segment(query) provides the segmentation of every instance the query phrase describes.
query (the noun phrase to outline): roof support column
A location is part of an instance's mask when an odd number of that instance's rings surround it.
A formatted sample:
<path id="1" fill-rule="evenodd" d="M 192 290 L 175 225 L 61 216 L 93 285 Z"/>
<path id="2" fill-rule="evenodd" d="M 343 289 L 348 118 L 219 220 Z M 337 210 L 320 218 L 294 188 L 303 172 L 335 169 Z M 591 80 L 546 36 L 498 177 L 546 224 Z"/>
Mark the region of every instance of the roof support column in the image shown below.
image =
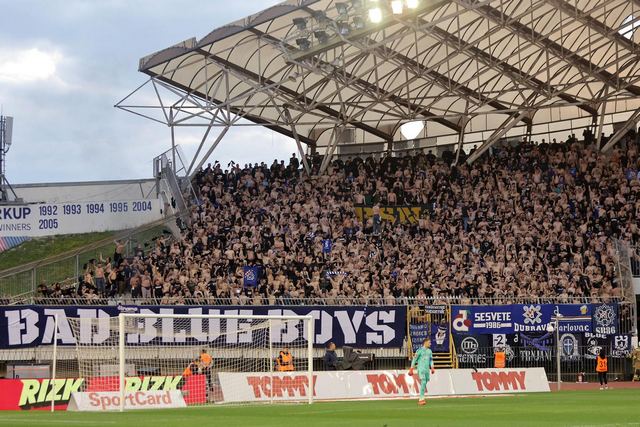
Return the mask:
<path id="1" fill-rule="evenodd" d="M 600 115 L 599 116 L 597 129 L 596 134 L 596 146 L 598 150 L 601 149 L 602 137 L 602 136 L 604 121 L 606 113 L 606 102 L 602 102 Z"/>
<path id="2" fill-rule="evenodd" d="M 327 148 L 327 152 L 326 152 L 319 171 L 319 175 L 323 175 L 326 170 L 330 164 L 335 150 L 342 136 L 342 129 L 343 129 L 342 125 L 337 125 L 334 129 L 331 142 Z"/>
<path id="3" fill-rule="evenodd" d="M 195 167 L 193 168 L 190 167 L 188 175 L 190 182 L 195 175 L 200 169 L 203 165 L 208 159 L 217 146 L 222 140 L 230 128 L 230 125 L 226 125 L 213 143 L 209 149 Z M 196 159 L 194 156 L 194 162 Z"/>
<path id="4" fill-rule="evenodd" d="M 640 108 L 635 111 L 627 121 L 623 127 L 618 130 L 615 134 L 602 149 L 602 152 L 606 153 L 612 148 L 623 138 L 624 138 L 629 130 L 633 129 L 640 120 Z"/>
<path id="5" fill-rule="evenodd" d="M 176 157 L 176 153 L 175 134 L 174 117 L 173 108 L 170 108 L 169 117 L 169 123 L 171 136 L 172 156 L 172 166 L 173 174 L 177 176 Z"/>
<path id="6" fill-rule="evenodd" d="M 467 164 L 471 164 L 480 157 L 490 148 L 497 142 L 510 130 L 520 122 L 523 118 L 527 117 L 529 113 L 526 110 L 517 114 L 512 115 L 493 133 L 490 138 L 481 145 L 467 160 Z"/>
<path id="7" fill-rule="evenodd" d="M 299 153 L 300 154 L 304 169 L 308 176 L 312 175 L 311 174 L 311 169 L 308 163 L 306 155 L 303 148 L 298 134 L 289 111 L 286 107 L 283 110 L 283 114 L 289 125 L 291 129 L 292 133 L 297 145 Z"/>

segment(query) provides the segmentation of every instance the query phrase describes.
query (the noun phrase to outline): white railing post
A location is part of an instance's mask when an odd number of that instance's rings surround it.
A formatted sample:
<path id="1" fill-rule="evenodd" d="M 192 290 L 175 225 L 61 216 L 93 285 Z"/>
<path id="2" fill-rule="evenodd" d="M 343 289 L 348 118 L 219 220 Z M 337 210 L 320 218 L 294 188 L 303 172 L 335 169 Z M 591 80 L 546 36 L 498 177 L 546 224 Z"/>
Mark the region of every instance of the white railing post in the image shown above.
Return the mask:
<path id="1" fill-rule="evenodd" d="M 314 318 L 312 316 L 308 316 L 306 320 L 308 324 L 307 333 L 307 349 L 308 353 L 307 356 L 308 362 L 307 360 L 308 392 L 308 403 L 311 404 L 313 403 L 314 386 L 313 375 L 313 349 L 315 334 L 314 330 L 315 324 Z"/>
<path id="2" fill-rule="evenodd" d="M 55 400 L 56 390 L 55 386 L 57 365 L 57 352 L 58 330 L 58 314 L 54 314 L 54 325 L 53 344 L 52 367 L 52 372 L 50 384 L 51 392 L 51 412 L 55 412 Z"/>
<path id="3" fill-rule="evenodd" d="M 124 412 L 125 402 L 125 388 L 126 384 L 125 377 L 125 315 L 126 314 L 122 313 L 119 316 L 119 346 L 118 350 L 119 356 L 119 380 L 120 402 L 120 412 Z"/>

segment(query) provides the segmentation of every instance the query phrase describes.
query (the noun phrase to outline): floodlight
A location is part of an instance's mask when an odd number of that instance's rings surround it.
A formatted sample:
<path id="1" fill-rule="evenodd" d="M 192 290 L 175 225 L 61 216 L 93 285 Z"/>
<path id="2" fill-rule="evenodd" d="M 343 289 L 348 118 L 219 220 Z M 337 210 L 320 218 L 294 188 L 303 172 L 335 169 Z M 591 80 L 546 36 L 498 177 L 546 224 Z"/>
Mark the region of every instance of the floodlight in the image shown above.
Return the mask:
<path id="1" fill-rule="evenodd" d="M 382 11 L 379 7 L 376 7 L 369 9 L 369 20 L 374 23 L 379 23 L 381 22 L 383 17 L 382 12 Z"/>
<path id="2" fill-rule="evenodd" d="M 324 11 L 314 11 L 313 13 L 313 17 L 318 23 L 322 23 L 326 21 L 327 19 L 327 17 Z"/>
<path id="3" fill-rule="evenodd" d="M 306 29 L 307 27 L 307 22 L 305 18 L 295 18 L 293 19 L 293 23 L 297 28 L 298 30 L 302 31 Z"/>
<path id="4" fill-rule="evenodd" d="M 346 15 L 348 12 L 348 4 L 344 2 L 338 2 L 334 4 L 339 15 Z"/>
<path id="5" fill-rule="evenodd" d="M 419 5 L 419 0 L 406 0 L 407 8 L 412 9 L 416 9 Z"/>
<path id="6" fill-rule="evenodd" d="M 308 50 L 310 48 L 311 44 L 308 38 L 304 37 L 296 39 L 296 43 L 300 49 L 304 50 Z"/>
<path id="7" fill-rule="evenodd" d="M 344 21 L 339 21 L 341 22 L 337 22 L 338 33 L 344 36 L 349 34 L 351 30 L 351 28 L 348 22 Z"/>
<path id="8" fill-rule="evenodd" d="M 315 37 L 316 37 L 321 44 L 323 44 L 327 43 L 329 38 L 327 32 L 322 30 L 319 30 L 314 32 Z"/>
<path id="9" fill-rule="evenodd" d="M 424 128 L 424 121 L 413 121 L 403 124 L 400 129 L 402 134 L 406 139 L 410 140 L 414 139 L 420 135 Z"/>
<path id="10" fill-rule="evenodd" d="M 392 0 L 391 5 L 391 9 L 393 14 L 397 15 L 401 15 L 403 12 L 404 5 L 403 4 L 403 0 Z"/>

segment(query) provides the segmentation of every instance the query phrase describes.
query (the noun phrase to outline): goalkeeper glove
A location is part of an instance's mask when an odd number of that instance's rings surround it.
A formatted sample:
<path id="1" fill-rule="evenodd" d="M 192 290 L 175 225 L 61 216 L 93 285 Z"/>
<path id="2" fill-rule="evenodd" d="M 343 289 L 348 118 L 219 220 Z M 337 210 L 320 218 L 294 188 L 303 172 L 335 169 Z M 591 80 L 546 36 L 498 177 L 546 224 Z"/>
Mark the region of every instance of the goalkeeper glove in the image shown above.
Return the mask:
<path id="1" fill-rule="evenodd" d="M 411 376 L 414 376 L 414 369 L 412 366 L 409 370 L 408 374 Z"/>
<path id="2" fill-rule="evenodd" d="M 431 371 L 431 375 L 434 375 L 435 374 L 435 370 L 432 366 Z"/>

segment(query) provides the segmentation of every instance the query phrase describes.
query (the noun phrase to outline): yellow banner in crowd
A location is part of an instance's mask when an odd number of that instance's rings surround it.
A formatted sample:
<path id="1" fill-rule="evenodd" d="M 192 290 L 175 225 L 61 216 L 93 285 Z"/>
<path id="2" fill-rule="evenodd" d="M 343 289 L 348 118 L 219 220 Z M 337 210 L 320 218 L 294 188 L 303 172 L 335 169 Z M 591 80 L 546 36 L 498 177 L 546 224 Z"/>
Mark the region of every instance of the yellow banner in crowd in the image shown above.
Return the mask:
<path id="1" fill-rule="evenodd" d="M 398 221 L 402 223 L 417 223 L 423 209 L 422 207 L 412 206 L 397 207 L 395 206 L 385 206 L 380 208 L 380 212 L 382 220 L 387 221 L 394 222 Z M 373 216 L 373 207 L 357 206 L 356 205 L 355 210 L 357 216 L 361 222 L 365 222 L 369 218 Z"/>

